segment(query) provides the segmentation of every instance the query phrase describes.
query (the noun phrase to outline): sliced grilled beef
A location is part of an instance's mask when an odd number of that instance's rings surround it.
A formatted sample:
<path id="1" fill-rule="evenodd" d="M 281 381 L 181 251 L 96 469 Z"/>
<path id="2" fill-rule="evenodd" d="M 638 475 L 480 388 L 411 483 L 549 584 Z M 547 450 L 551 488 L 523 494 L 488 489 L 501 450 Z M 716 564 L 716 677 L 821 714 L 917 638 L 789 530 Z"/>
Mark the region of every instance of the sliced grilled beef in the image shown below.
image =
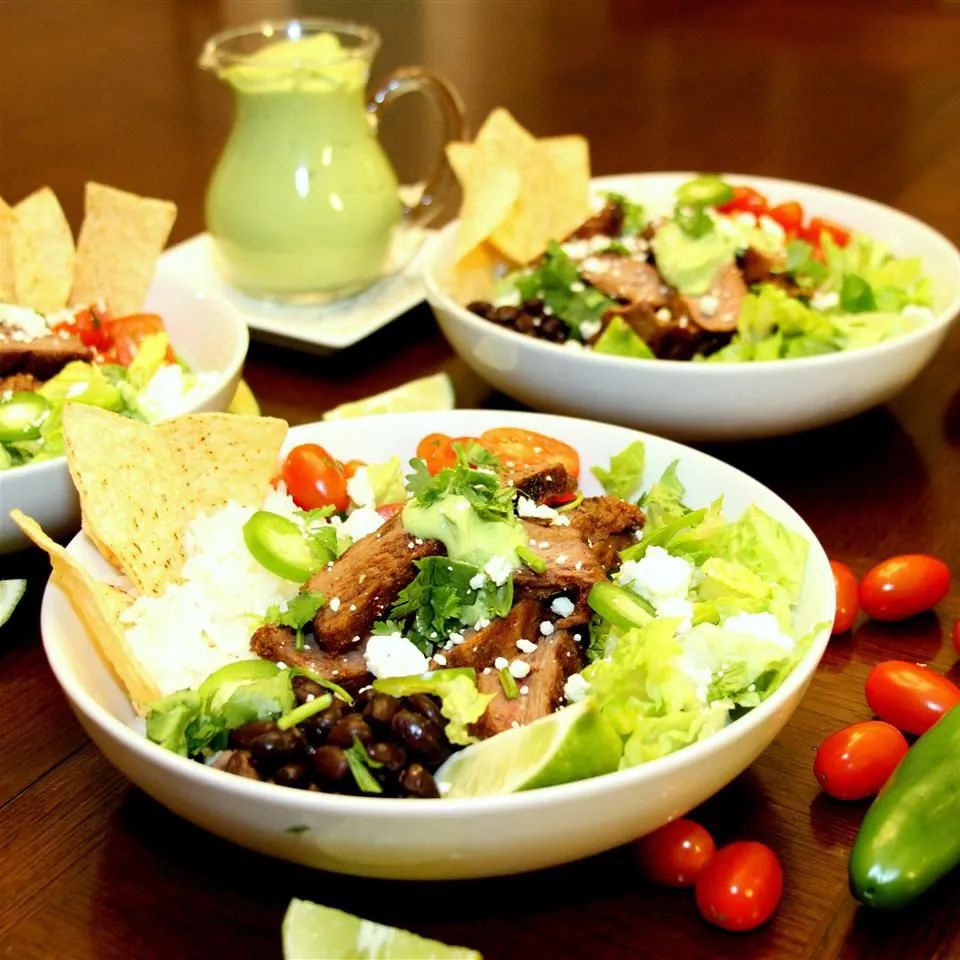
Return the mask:
<path id="1" fill-rule="evenodd" d="M 16 333 L 7 327 L 0 326 L 0 374 L 28 373 L 40 380 L 50 379 L 68 363 L 74 360 L 90 361 L 93 355 L 91 349 L 84 345 L 78 337 L 55 334 L 28 340 L 16 339 Z"/>
<path id="2" fill-rule="evenodd" d="M 656 267 L 641 256 L 600 255 L 587 258 L 581 265 L 581 274 L 584 279 L 609 297 L 628 303 L 643 303 L 655 308 L 663 306 L 666 302 L 668 290 Z"/>
<path id="3" fill-rule="evenodd" d="M 314 628 L 317 642 L 327 653 L 338 653 L 368 634 L 373 623 L 383 615 L 400 593 L 417 575 L 414 561 L 442 552 L 439 541 L 415 539 L 404 530 L 400 516 L 396 515 L 377 531 L 356 542 L 331 565 L 315 573 L 305 585 L 306 590 L 323 594 L 328 601 L 315 617 Z"/>
<path id="4" fill-rule="evenodd" d="M 213 763 L 212 767 L 249 779 L 260 780 L 261 778 L 252 761 L 250 752 L 246 750 L 223 750 Z"/>
<path id="5" fill-rule="evenodd" d="M 619 236 L 623 227 L 624 215 L 624 209 L 620 203 L 607 202 L 601 210 L 587 220 L 566 239 L 571 240 L 586 240 L 601 235 L 614 237 Z"/>
<path id="6" fill-rule="evenodd" d="M 586 498 L 578 507 L 569 514 L 571 525 L 581 533 L 606 574 L 619 565 L 619 552 L 634 543 L 633 533 L 642 527 L 645 519 L 643 511 L 638 507 L 618 498 L 606 496 Z"/>
<path id="7" fill-rule="evenodd" d="M 333 654 L 318 648 L 309 640 L 302 650 L 296 649 L 295 632 L 292 628 L 274 625 L 264 625 L 255 632 L 250 643 L 251 650 L 260 657 L 273 661 L 306 668 L 343 686 L 351 692 L 355 692 L 372 681 L 373 677 L 367 669 L 363 654 L 366 643 L 366 637 L 345 653 Z"/>
<path id="8" fill-rule="evenodd" d="M 582 651 L 579 645 L 567 631 L 557 631 L 550 636 L 540 639 L 534 652 L 513 658 L 530 664 L 530 673 L 516 682 L 527 691 L 512 701 L 505 697 L 497 672 L 478 673 L 478 686 L 481 691 L 495 695 L 482 716 L 471 728 L 472 732 L 481 738 L 487 738 L 517 725 L 522 726 L 553 712 L 562 700 L 565 678 L 582 668 L 584 661 Z"/>
<path id="9" fill-rule="evenodd" d="M 30 373 L 15 373 L 5 377 L 0 377 L 0 394 L 7 392 L 36 391 L 43 383 Z"/>
<path id="10" fill-rule="evenodd" d="M 706 295 L 699 297 L 684 297 L 691 319 L 698 326 L 712 333 L 730 333 L 736 329 L 743 301 L 748 291 L 742 274 L 736 263 L 731 262 L 719 272 Z"/>
<path id="11" fill-rule="evenodd" d="M 668 298 L 666 306 L 656 309 L 645 302 L 608 310 L 604 315 L 602 332 L 615 316 L 620 316 L 649 347 L 657 358 L 674 360 L 688 360 L 697 354 L 709 355 L 730 341 L 730 333 L 711 333 L 702 328 L 693 320 L 688 298 L 673 293 Z M 599 332 L 591 342 L 599 338 Z"/>
<path id="12" fill-rule="evenodd" d="M 564 467 L 559 463 L 532 470 L 528 467 L 514 467 L 504 464 L 504 481 L 512 484 L 521 494 L 537 503 L 549 501 L 555 497 L 573 493 L 577 487 L 577 479 L 570 476 Z"/>
<path id="13" fill-rule="evenodd" d="M 472 667 L 479 672 L 485 667 L 491 665 L 498 656 L 513 659 L 520 655 L 517 643 L 521 638 L 535 642 L 540 636 L 539 625 L 547 614 L 539 600 L 525 599 L 516 604 L 506 617 L 496 619 L 484 628 L 467 634 L 463 643 L 455 646 L 445 653 L 448 667 Z"/>

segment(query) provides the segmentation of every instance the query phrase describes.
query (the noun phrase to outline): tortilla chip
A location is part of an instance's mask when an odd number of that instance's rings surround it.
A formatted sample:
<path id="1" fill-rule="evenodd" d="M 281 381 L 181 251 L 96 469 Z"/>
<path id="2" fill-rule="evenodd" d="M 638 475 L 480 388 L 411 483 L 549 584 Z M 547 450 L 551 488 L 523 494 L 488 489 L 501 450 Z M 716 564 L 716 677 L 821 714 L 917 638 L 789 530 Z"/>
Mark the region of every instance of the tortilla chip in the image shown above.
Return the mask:
<path id="1" fill-rule="evenodd" d="M 155 269 L 156 262 L 164 248 L 177 214 L 177 206 L 169 201 L 143 197 L 92 182 L 86 185 L 85 214 L 77 245 L 75 278 L 70 300 L 76 306 L 86 306 L 102 299 L 115 317 L 137 313 L 142 306 Z"/>
<path id="2" fill-rule="evenodd" d="M 15 218 L 14 211 L 0 197 L 0 302 L 15 303 L 15 277 L 13 255 L 13 233 L 15 226 Z"/>
<path id="3" fill-rule="evenodd" d="M 50 539 L 33 519 L 14 508 L 10 515 L 27 537 L 49 554 L 53 569 L 53 579 L 68 597 L 94 644 L 110 665 L 126 689 L 138 712 L 145 713 L 147 705 L 162 696 L 160 690 L 135 658 L 127 643 L 120 616 L 133 602 L 132 598 L 116 587 L 94 580 L 81 564 L 62 547 Z"/>
<path id="4" fill-rule="evenodd" d="M 73 284 L 75 251 L 71 229 L 55 194 L 49 187 L 44 187 L 25 198 L 14 209 L 17 227 L 29 241 L 32 255 L 42 267 L 46 281 L 44 291 L 45 301 L 43 305 L 34 307 L 42 312 L 52 312 L 63 308 L 66 304 Z"/>
<path id="5" fill-rule="evenodd" d="M 507 109 L 500 107 L 491 111 L 478 132 L 475 140 L 476 144 L 483 146 L 490 157 L 500 162 L 508 163 L 514 161 L 518 156 L 536 147 L 537 139 L 517 121 Z"/>
<path id="6" fill-rule="evenodd" d="M 14 302 L 42 313 L 54 312 L 63 306 L 63 302 L 58 302 L 59 286 L 55 277 L 43 262 L 33 243 L 31 236 L 20 226 L 15 216 L 11 232 L 13 261 L 14 289 Z"/>
<path id="7" fill-rule="evenodd" d="M 460 303 L 469 303 L 473 301 L 488 301 L 493 298 L 496 281 L 499 275 L 506 271 L 506 266 L 503 256 L 490 244 L 485 242 L 480 244 L 452 265 L 450 272 L 449 286 L 451 295 Z"/>
<path id="8" fill-rule="evenodd" d="M 274 473 L 287 426 L 282 420 L 221 414 L 195 414 L 153 426 L 87 405 L 67 404 L 63 412 L 63 433 L 69 469 L 80 498 L 84 531 L 106 558 L 121 570 L 143 594 L 158 596 L 180 576 L 184 560 L 183 533 L 186 526 L 199 512 L 212 512 L 232 500 L 246 504 L 259 504 Z"/>
<path id="9" fill-rule="evenodd" d="M 582 215 L 581 222 L 590 215 L 589 193 L 590 167 L 589 145 L 587 139 L 578 135 L 567 135 L 540 139 L 538 143 L 541 150 L 547 154 L 561 178 L 561 183 L 571 194 L 571 208 L 579 204 Z"/>
<path id="10" fill-rule="evenodd" d="M 520 175 L 515 169 L 489 160 L 478 145 L 455 142 L 447 145 L 446 151 L 449 162 L 462 186 L 463 196 L 455 248 L 455 258 L 460 259 L 484 241 L 510 214 L 516 202 L 520 188 Z"/>

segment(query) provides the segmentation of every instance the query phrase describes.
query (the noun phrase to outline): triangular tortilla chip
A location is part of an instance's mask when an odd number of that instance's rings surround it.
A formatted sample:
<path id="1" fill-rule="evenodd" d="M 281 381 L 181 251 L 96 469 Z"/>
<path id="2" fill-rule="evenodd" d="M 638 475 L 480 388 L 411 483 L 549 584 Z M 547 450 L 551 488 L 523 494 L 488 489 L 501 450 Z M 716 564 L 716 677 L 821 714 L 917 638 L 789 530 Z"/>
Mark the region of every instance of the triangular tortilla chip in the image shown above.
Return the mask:
<path id="1" fill-rule="evenodd" d="M 488 301 L 492 299 L 498 275 L 505 272 L 505 259 L 490 243 L 482 242 L 451 266 L 449 292 L 458 302 L 466 304 L 475 301 Z"/>
<path id="2" fill-rule="evenodd" d="M 70 303 L 83 307 L 102 299 L 113 316 L 122 316 L 138 312 L 142 306 L 158 259 L 164 248 L 177 214 L 177 206 L 168 201 L 144 197 L 92 182 L 86 185 L 84 219 L 77 244 L 76 273 Z"/>
<path id="3" fill-rule="evenodd" d="M 13 233 L 15 226 L 15 216 L 13 210 L 0 197 L 0 302 L 15 303 L 15 277 L 13 253 Z"/>
<path id="4" fill-rule="evenodd" d="M 232 500 L 244 504 L 259 504 L 273 475 L 287 426 L 282 420 L 221 414 L 195 414 L 153 426 L 84 404 L 66 404 L 63 413 L 63 434 L 69 470 L 80 497 L 84 530 L 105 557 L 117 566 L 143 594 L 157 596 L 179 578 L 184 560 L 182 537 L 185 527 L 199 512 L 212 512 Z"/>
<path id="5" fill-rule="evenodd" d="M 43 312 L 52 312 L 63 308 L 66 304 L 73 284 L 75 248 L 71 229 L 55 194 L 49 187 L 44 187 L 30 195 L 15 206 L 16 225 L 29 241 L 32 255 L 42 267 L 45 279 L 44 294 L 44 304 L 33 307 Z"/>
<path id="6" fill-rule="evenodd" d="M 131 597 L 111 585 L 94 580 L 78 561 L 45 534 L 36 521 L 16 509 L 9 513 L 25 535 L 50 556 L 54 580 L 67 595 L 91 639 L 125 686 L 137 711 L 144 714 L 148 705 L 161 696 L 160 690 L 136 659 L 126 642 L 125 631 L 119 617 L 134 602 Z"/>

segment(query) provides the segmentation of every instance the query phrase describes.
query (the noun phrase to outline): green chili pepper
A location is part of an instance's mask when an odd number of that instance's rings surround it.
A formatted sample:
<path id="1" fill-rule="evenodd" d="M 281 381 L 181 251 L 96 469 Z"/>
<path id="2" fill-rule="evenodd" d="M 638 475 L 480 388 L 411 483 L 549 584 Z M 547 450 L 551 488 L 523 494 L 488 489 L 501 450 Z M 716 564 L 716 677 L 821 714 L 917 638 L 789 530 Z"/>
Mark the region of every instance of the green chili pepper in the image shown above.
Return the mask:
<path id="1" fill-rule="evenodd" d="M 588 598 L 588 605 L 602 617 L 622 629 L 645 626 L 654 618 L 655 612 L 652 606 L 641 597 L 629 590 L 609 582 L 601 582 L 593 585 Z"/>
<path id="2" fill-rule="evenodd" d="M 6 400 L 0 401 L 0 441 L 7 442 L 29 441 L 40 437 L 42 424 L 51 411 L 51 406 L 48 400 L 39 393 L 27 391 L 13 392 Z"/>
<path id="3" fill-rule="evenodd" d="M 850 884 L 853 895 L 865 905 L 881 908 L 897 908 L 907 905 L 960 863 L 960 705 L 946 714 L 911 747 L 867 812 L 851 852 L 849 867 Z"/>

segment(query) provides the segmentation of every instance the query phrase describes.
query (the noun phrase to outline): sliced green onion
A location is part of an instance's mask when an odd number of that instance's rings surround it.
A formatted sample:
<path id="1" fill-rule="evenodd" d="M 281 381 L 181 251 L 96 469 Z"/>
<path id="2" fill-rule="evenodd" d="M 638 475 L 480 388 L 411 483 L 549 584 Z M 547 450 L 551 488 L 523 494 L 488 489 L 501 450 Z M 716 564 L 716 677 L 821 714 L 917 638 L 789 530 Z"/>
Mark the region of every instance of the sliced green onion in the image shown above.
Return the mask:
<path id="1" fill-rule="evenodd" d="M 0 402 L 0 442 L 16 442 L 33 440 L 40 437 L 42 424 L 51 411 L 51 404 L 45 397 L 38 393 L 30 391 L 19 391 L 11 394 L 9 398 Z"/>
<path id="2" fill-rule="evenodd" d="M 547 564 L 544 559 L 530 550 L 525 546 L 521 545 L 516 548 L 516 552 L 518 557 L 525 565 L 536 573 L 543 573 L 547 568 Z"/>
<path id="3" fill-rule="evenodd" d="M 328 693 L 302 704 L 280 717 L 276 722 L 279 730 L 286 730 L 330 706 L 333 701 L 333 696 Z"/>
<path id="4" fill-rule="evenodd" d="M 306 668 L 299 666 L 292 666 L 288 668 L 290 674 L 294 676 L 302 676 L 313 681 L 331 692 L 348 705 L 353 705 L 353 698 L 344 688 L 332 681 Z"/>
<path id="5" fill-rule="evenodd" d="M 507 700 L 516 700 L 519 696 L 519 689 L 516 680 L 510 672 L 508 665 L 499 670 L 498 674 L 501 686 Z"/>
<path id="6" fill-rule="evenodd" d="M 699 207 L 722 205 L 734 197 L 732 187 L 716 175 L 703 175 L 682 185 L 677 191 L 677 200 L 682 206 Z"/>
<path id="7" fill-rule="evenodd" d="M 649 603 L 631 591 L 610 582 L 600 582 L 593 585 L 588 598 L 588 605 L 603 618 L 621 629 L 628 629 L 645 626 L 655 617 L 655 611 Z"/>
<path id="8" fill-rule="evenodd" d="M 354 737 L 354 745 L 344 752 L 351 773 L 359 789 L 365 793 L 381 794 L 384 790 L 370 772 L 369 766 L 381 766 L 380 763 L 372 761 L 362 744 Z"/>
<path id="9" fill-rule="evenodd" d="M 291 581 L 302 583 L 324 564 L 311 549 L 306 537 L 298 525 L 291 520 L 278 514 L 267 511 L 256 511 L 243 527 L 244 540 L 249 551 L 261 566 L 278 576 Z"/>

